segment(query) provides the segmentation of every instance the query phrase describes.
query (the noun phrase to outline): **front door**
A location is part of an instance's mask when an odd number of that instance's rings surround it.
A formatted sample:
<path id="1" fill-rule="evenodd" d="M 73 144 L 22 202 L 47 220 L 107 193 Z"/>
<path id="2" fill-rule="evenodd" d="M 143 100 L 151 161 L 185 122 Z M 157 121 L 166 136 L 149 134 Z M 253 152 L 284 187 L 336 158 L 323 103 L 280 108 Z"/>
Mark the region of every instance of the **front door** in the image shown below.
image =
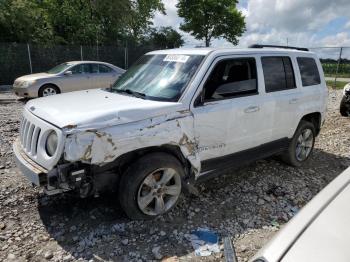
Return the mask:
<path id="1" fill-rule="evenodd" d="M 221 168 L 224 163 L 223 159 L 228 159 L 230 155 L 258 146 L 269 141 L 271 134 L 271 123 L 267 117 L 269 109 L 260 98 L 258 86 L 259 84 L 257 65 L 255 57 L 243 56 L 231 56 L 233 57 L 217 58 L 209 70 L 204 83 L 201 87 L 200 98 L 196 98 L 192 111 L 194 115 L 194 121 L 196 136 L 199 142 L 199 153 L 202 164 L 202 172 L 217 168 Z M 215 166 L 206 164 L 211 159 L 217 159 L 217 161 L 211 161 Z"/>
<path id="2" fill-rule="evenodd" d="M 72 72 L 71 76 L 66 74 L 62 76 L 59 81 L 60 83 L 60 88 L 62 92 L 68 92 L 81 90 L 90 89 L 92 86 L 92 82 L 91 77 L 92 75 L 90 71 L 90 65 L 88 64 L 79 64 L 67 70 Z"/>

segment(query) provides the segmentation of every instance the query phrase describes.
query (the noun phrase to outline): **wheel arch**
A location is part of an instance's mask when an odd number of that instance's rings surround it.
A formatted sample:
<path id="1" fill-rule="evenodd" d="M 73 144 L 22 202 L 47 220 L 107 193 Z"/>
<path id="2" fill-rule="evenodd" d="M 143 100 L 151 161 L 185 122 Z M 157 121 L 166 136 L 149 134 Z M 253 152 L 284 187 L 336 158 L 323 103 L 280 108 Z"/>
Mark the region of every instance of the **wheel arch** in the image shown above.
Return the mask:
<path id="1" fill-rule="evenodd" d="M 60 90 L 59 86 L 56 85 L 58 84 L 50 83 L 45 83 L 41 85 L 38 90 L 38 96 L 39 98 L 41 89 L 45 87 L 46 86 L 55 86 L 59 91 L 60 94 L 61 92 L 61 88 Z"/>
<path id="2" fill-rule="evenodd" d="M 321 126 L 321 121 L 322 117 L 320 112 L 313 112 L 305 115 L 300 119 L 299 124 L 302 121 L 306 121 L 312 123 L 314 125 L 316 133 L 316 137 L 319 134 Z"/>
<path id="3" fill-rule="evenodd" d="M 179 146 L 170 144 L 165 144 L 165 145 L 142 148 L 131 151 L 117 157 L 114 161 L 103 166 L 103 169 L 107 170 L 110 169 L 117 169 L 119 174 L 123 174 L 130 164 L 134 162 L 139 158 L 147 154 L 156 153 L 165 153 L 174 156 L 182 164 L 186 178 L 188 178 L 192 175 L 190 171 L 192 166 L 190 162 L 183 154 Z"/>

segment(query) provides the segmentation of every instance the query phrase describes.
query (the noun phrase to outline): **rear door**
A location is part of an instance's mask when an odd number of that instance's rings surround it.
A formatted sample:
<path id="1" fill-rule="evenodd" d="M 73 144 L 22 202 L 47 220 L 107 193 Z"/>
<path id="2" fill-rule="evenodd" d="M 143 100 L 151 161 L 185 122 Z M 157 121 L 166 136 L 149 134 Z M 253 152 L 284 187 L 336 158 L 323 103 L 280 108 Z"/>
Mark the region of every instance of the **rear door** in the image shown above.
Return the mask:
<path id="1" fill-rule="evenodd" d="M 90 88 L 93 89 L 101 88 L 101 83 L 99 69 L 99 64 L 97 63 L 91 63 L 90 66 L 90 86 L 91 84 Z"/>
<path id="2" fill-rule="evenodd" d="M 302 95 L 300 88 L 297 88 L 297 83 L 295 75 L 295 72 L 297 68 L 293 57 L 286 55 L 266 55 L 261 56 L 261 60 L 264 78 L 265 93 L 264 98 L 271 108 L 273 108 L 273 112 L 270 116 L 272 123 L 271 141 L 282 139 L 290 138 L 292 137 L 300 119 L 299 115 Z"/>
<path id="3" fill-rule="evenodd" d="M 99 83 L 101 88 L 106 88 L 108 87 L 116 81 L 119 76 L 119 75 L 115 70 L 108 66 L 103 64 L 99 64 Z"/>

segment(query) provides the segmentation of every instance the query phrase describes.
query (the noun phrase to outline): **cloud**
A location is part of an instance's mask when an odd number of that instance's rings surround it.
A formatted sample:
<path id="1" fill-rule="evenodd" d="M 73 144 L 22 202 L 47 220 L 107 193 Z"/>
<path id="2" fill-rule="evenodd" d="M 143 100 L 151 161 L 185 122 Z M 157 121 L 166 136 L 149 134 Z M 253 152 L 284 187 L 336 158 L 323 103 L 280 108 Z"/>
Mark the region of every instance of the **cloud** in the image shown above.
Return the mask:
<path id="1" fill-rule="evenodd" d="M 327 0 L 258 0 L 250 0 L 248 3 L 248 10 L 247 23 L 249 31 L 255 31 L 259 32 L 271 29 L 282 30 L 289 33 L 296 32 L 313 32 L 318 30 L 332 20 L 340 16 L 350 16 L 348 11 L 350 8 L 350 1 L 346 0 L 335 0 L 331 1 Z"/>
<path id="2" fill-rule="evenodd" d="M 344 28 L 346 29 L 350 29 L 350 20 L 345 24 Z"/>
<path id="3" fill-rule="evenodd" d="M 276 44 L 285 44 L 310 47 L 315 46 L 336 46 L 345 45 L 350 46 L 350 11 L 350 0 L 335 0 L 331 1 L 327 0 L 240 0 L 238 8 L 246 17 L 246 22 L 247 30 L 240 39 L 239 47 L 246 47 L 251 44 L 255 43 Z M 166 8 L 167 16 L 157 14 L 154 19 L 155 26 L 171 26 L 178 29 L 182 19 L 177 16 L 176 0 L 163 0 Z M 193 46 L 203 43 L 195 39 L 190 35 L 181 31 L 186 41 L 186 46 Z M 212 46 L 222 47 L 233 46 L 224 39 L 217 39 L 212 42 Z M 329 26 L 331 24 L 341 17 L 342 24 L 335 27 Z"/>
<path id="4" fill-rule="evenodd" d="M 158 27 L 165 26 L 170 26 L 174 28 L 180 32 L 182 34 L 185 41 L 185 46 L 189 46 L 188 47 L 192 46 L 201 45 L 203 41 L 196 40 L 194 37 L 187 33 L 182 31 L 179 29 L 180 25 L 183 20 L 183 19 L 178 16 L 177 14 L 177 10 L 176 5 L 178 1 L 176 0 L 163 0 L 164 5 L 166 10 L 166 15 L 164 15 L 159 12 L 157 12 L 153 20 L 153 22 L 154 26 Z"/>
<path id="5" fill-rule="evenodd" d="M 348 11 L 350 8 L 350 1 L 346 0 L 336 0 L 332 1 L 326 0 L 270 0 L 248 0 L 247 15 L 246 19 L 247 27 L 247 31 L 241 39 L 240 45 L 245 45 L 254 42 L 264 43 L 285 44 L 296 45 L 309 46 L 320 45 L 320 43 L 329 45 L 331 41 L 338 46 L 335 42 L 328 39 L 336 33 L 331 31 L 327 32 L 327 25 L 335 19 L 342 17 L 346 17 L 350 19 L 350 14 Z M 324 35 L 325 40 L 320 39 L 320 35 Z M 342 38 L 342 42 L 346 43 L 348 40 Z M 341 36 L 349 38 L 346 33 Z"/>

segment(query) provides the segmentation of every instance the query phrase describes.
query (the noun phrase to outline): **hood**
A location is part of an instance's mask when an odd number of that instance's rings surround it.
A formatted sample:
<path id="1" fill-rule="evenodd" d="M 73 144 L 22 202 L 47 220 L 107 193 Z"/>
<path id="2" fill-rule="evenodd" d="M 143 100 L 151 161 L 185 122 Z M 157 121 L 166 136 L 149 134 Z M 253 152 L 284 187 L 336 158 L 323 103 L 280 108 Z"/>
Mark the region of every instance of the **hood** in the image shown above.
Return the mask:
<path id="1" fill-rule="evenodd" d="M 76 128 L 100 128 L 112 125 L 121 124 L 138 121 L 178 111 L 183 107 L 181 103 L 169 102 L 162 102 L 143 99 L 109 92 L 99 89 L 95 90 L 88 90 L 68 93 L 35 99 L 28 102 L 25 108 L 36 116 L 61 128 L 67 127 Z"/>
<path id="2" fill-rule="evenodd" d="M 29 81 L 36 80 L 44 78 L 51 77 L 55 76 L 55 74 L 42 73 L 35 73 L 37 74 L 33 74 L 22 76 L 16 79 L 15 81 Z"/>

